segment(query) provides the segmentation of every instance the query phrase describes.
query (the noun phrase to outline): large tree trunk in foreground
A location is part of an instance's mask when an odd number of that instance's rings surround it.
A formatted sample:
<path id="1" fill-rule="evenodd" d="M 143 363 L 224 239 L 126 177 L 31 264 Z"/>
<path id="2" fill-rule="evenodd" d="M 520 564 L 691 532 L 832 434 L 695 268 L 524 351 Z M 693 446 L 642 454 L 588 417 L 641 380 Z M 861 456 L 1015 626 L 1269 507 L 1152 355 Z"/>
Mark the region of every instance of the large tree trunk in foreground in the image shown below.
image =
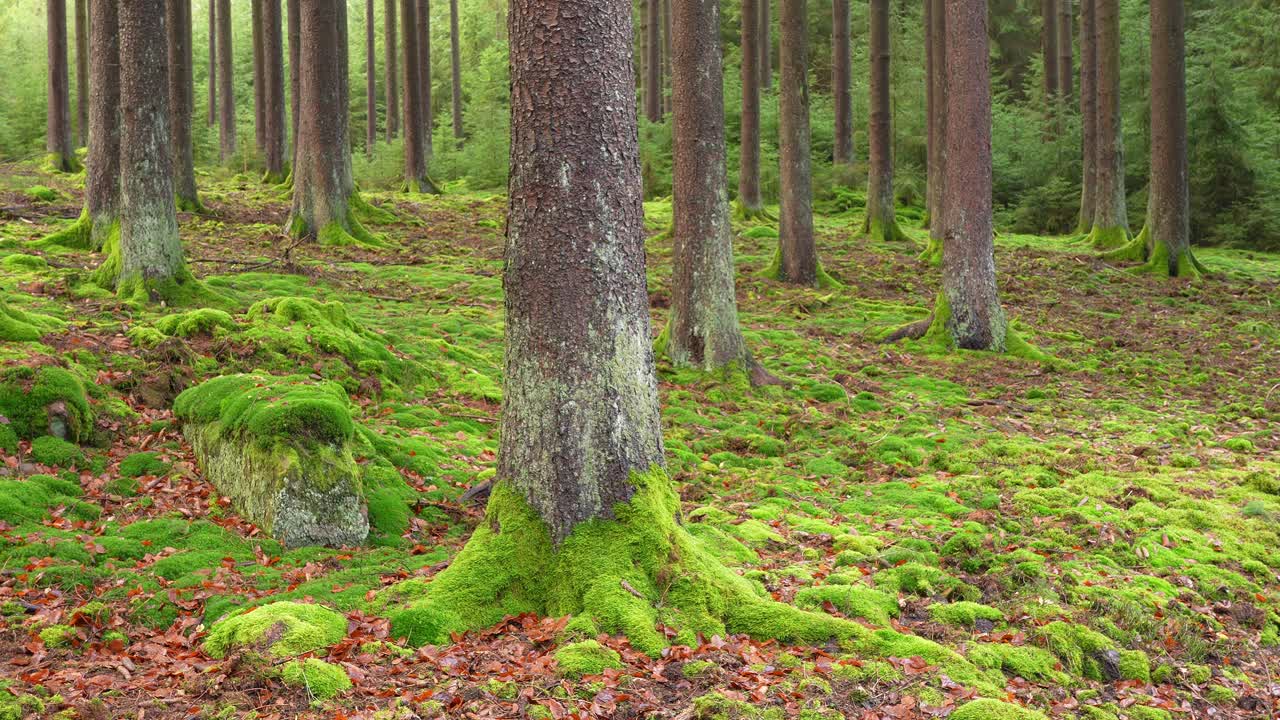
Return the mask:
<path id="1" fill-rule="evenodd" d="M 384 11 L 385 24 L 384 26 L 385 76 L 386 132 L 388 142 L 399 135 L 399 91 L 398 87 L 399 77 L 397 44 L 398 40 L 396 0 L 385 0 Z"/>
<path id="2" fill-rule="evenodd" d="M 646 20 L 646 49 L 645 68 L 646 74 L 644 94 L 645 117 L 649 122 L 656 123 L 662 121 L 661 60 L 661 37 L 660 0 L 645 0 Z"/>
<path id="3" fill-rule="evenodd" d="M 70 116 L 68 61 L 65 0 L 47 0 L 46 8 L 47 26 L 47 78 L 48 95 L 46 125 L 46 146 L 49 168 L 59 172 L 76 172 L 80 167 L 75 156 Z"/>
<path id="4" fill-rule="evenodd" d="M 1082 123 L 1082 182 L 1080 211 L 1076 233 L 1083 235 L 1091 231 L 1096 210 L 1097 136 L 1097 95 L 1096 0 L 1081 0 L 1079 41 L 1080 45 L 1080 112 Z"/>
<path id="5" fill-rule="evenodd" d="M 403 44 L 405 77 L 403 114 L 404 128 L 405 191 L 413 193 L 433 193 L 437 192 L 428 175 L 427 159 L 422 118 L 420 63 L 418 40 L 419 25 L 417 17 L 418 0 L 401 0 L 401 24 L 404 30 Z"/>
<path id="6" fill-rule="evenodd" d="M 419 65 L 420 69 L 421 113 L 423 128 L 423 140 L 425 156 L 428 172 L 433 153 L 433 140 L 434 124 L 432 99 L 430 0 L 419 0 L 418 13 Z"/>
<path id="7" fill-rule="evenodd" d="M 894 165 L 892 143 L 890 69 L 891 61 L 888 0 L 870 0 L 870 64 L 869 173 L 864 229 L 874 241 L 891 242 L 907 240 L 897 223 L 895 213 L 894 178 Z"/>
<path id="8" fill-rule="evenodd" d="M 671 313 L 666 348 L 673 362 L 709 370 L 735 364 L 746 370 L 755 370 L 739 326 L 734 283 L 733 238 L 725 179 L 726 145 L 724 134 L 723 81 L 719 36 L 720 14 L 718 0 L 675 0 L 673 26 L 680 29 L 672 39 L 673 133 L 673 227 L 674 252 Z"/>
<path id="9" fill-rule="evenodd" d="M 207 125 L 212 127 L 218 120 L 218 110 L 217 97 L 218 90 L 217 33 L 217 20 L 216 22 L 218 0 L 208 0 L 208 104 Z"/>
<path id="10" fill-rule="evenodd" d="M 1120 59 L 1119 0 L 1095 0 L 1096 6 L 1098 69 L 1097 86 L 1096 194 L 1091 243 L 1097 249 L 1107 250 L 1125 245 L 1129 235 L 1126 200 L 1119 67 Z"/>
<path id="11" fill-rule="evenodd" d="M 837 165 L 851 163 L 853 159 L 852 80 L 850 36 L 850 0 L 832 0 L 833 43 L 832 86 L 835 119 L 834 124 L 835 135 L 833 160 Z"/>
<path id="12" fill-rule="evenodd" d="M 1002 351 L 1006 349 L 1007 322 L 999 301 L 995 270 L 992 207 L 991 98 L 987 27 L 988 13 L 986 0 L 946 0 L 947 60 L 945 64 L 948 85 L 946 143 L 945 196 L 942 209 L 945 243 L 942 252 L 942 289 L 935 312 L 932 334 L 943 335 L 948 345 L 966 349 Z"/>
<path id="13" fill-rule="evenodd" d="M 763 215 L 763 207 L 760 185 L 760 105 L 758 51 L 759 35 L 756 21 L 759 17 L 758 0 L 742 0 L 742 20 L 741 37 L 742 59 L 741 68 L 742 100 L 739 147 L 740 153 L 737 210 L 743 219 L 752 219 Z"/>
<path id="14" fill-rule="evenodd" d="M 264 90 L 265 102 L 264 112 L 265 132 L 264 160 L 266 165 L 264 182 L 281 183 L 287 175 L 288 167 L 285 160 L 287 127 L 285 114 L 282 21 L 280 0 L 261 0 L 263 9 Z"/>
<path id="15" fill-rule="evenodd" d="M 265 148 L 265 95 L 264 62 L 262 0 L 252 0 L 251 11 L 253 54 L 253 80 L 255 124 L 255 146 L 261 153 Z"/>
<path id="16" fill-rule="evenodd" d="M 757 27 L 757 31 L 759 55 L 759 86 L 762 92 L 772 91 L 773 83 L 772 23 L 771 0 L 759 0 L 759 21 Z"/>
<path id="17" fill-rule="evenodd" d="M 462 91 L 459 16 L 458 4 L 457 0 L 450 0 L 450 31 L 452 80 L 452 113 L 453 135 L 455 139 L 461 140 L 464 136 L 464 132 L 462 112 Z"/>
<path id="18" fill-rule="evenodd" d="M 236 113 L 232 71 L 233 63 L 232 51 L 231 8 L 230 0 L 209 0 L 218 2 L 217 25 L 219 100 L 220 98 L 220 160 L 226 162 L 236 153 Z"/>
<path id="19" fill-rule="evenodd" d="M 946 75 L 946 19 L 945 0 L 926 0 L 928 28 L 927 60 L 929 134 L 931 138 L 927 172 L 928 194 L 929 239 L 925 249 L 920 253 L 919 258 L 932 264 L 940 264 L 943 241 L 943 225 L 942 220 L 945 191 L 947 92 Z"/>
<path id="20" fill-rule="evenodd" d="M 168 38 L 168 76 L 170 145 L 175 199 L 179 209 L 192 212 L 201 210 L 195 179 L 191 123 L 193 111 L 191 104 L 192 67 L 190 34 L 191 12 L 191 0 L 165 0 Z"/>
<path id="21" fill-rule="evenodd" d="M 366 156 L 372 157 L 377 137 L 377 119 L 376 66 L 375 31 L 375 0 L 366 0 L 365 14 L 366 84 Z"/>
<path id="22" fill-rule="evenodd" d="M 88 141 L 88 108 L 89 64 L 87 0 L 75 0 L 76 71 L 77 85 L 77 116 L 78 142 L 79 146 L 86 146 Z"/>

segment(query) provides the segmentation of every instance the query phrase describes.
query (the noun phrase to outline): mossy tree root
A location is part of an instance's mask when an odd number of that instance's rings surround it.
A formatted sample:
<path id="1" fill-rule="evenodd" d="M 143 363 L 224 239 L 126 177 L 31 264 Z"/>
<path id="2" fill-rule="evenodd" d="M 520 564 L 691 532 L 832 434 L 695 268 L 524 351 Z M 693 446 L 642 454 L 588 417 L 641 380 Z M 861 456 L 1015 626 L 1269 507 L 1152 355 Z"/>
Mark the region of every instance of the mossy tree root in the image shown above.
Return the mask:
<path id="1" fill-rule="evenodd" d="M 1155 242 L 1149 257 L 1144 264 L 1131 269 L 1132 273 L 1153 274 L 1165 277 L 1175 277 L 1196 281 L 1201 280 L 1207 271 L 1202 266 L 1195 258 L 1189 247 L 1178 253 L 1176 257 L 1171 256 L 1168 246 L 1162 242 Z"/>
<path id="2" fill-rule="evenodd" d="M 941 265 L 943 249 L 942 244 L 942 240 L 931 236 L 928 241 L 925 247 L 917 256 L 917 260 L 924 262 L 936 267 Z"/>
<path id="3" fill-rule="evenodd" d="M 73 249 L 90 250 L 95 250 L 93 239 L 93 222 L 86 207 L 74 223 L 31 244 L 32 247 L 43 247 L 54 245 Z"/>
<path id="4" fill-rule="evenodd" d="M 198 195 L 190 198 L 175 197 L 176 209 L 180 212 L 185 212 L 193 214 L 202 215 L 207 214 L 207 208 L 203 205 Z"/>
<path id="5" fill-rule="evenodd" d="M 263 184 L 268 185 L 275 189 L 283 191 L 292 191 L 292 176 L 290 171 L 287 167 L 278 172 L 265 171 L 261 181 Z"/>
<path id="6" fill-rule="evenodd" d="M 738 201 L 734 201 L 733 218 L 741 222 L 755 222 L 759 221 L 772 222 L 777 222 L 778 218 L 767 210 L 764 206 L 752 207 L 745 205 Z"/>
<path id="7" fill-rule="evenodd" d="M 868 237 L 871 241 L 885 243 L 912 243 L 912 239 L 902 230 L 895 218 L 887 221 L 871 221 L 866 223 L 866 230 Z"/>
<path id="8" fill-rule="evenodd" d="M 920 341 L 924 349 L 937 352 L 951 352 L 955 350 L 954 336 L 949 325 L 951 314 L 950 306 L 944 292 L 939 292 L 932 312 L 925 318 L 891 330 L 885 333 L 879 342 L 885 344 L 898 342 L 903 340 Z M 993 351 L 1010 356 L 1045 363 L 1059 363 L 1058 359 L 1027 341 L 1010 325 L 1006 329 L 1002 348 Z"/>
<path id="9" fill-rule="evenodd" d="M 1148 247 L 1149 229 L 1144 227 L 1141 233 L 1125 244 L 1102 254 L 1102 259 L 1111 262 L 1144 262 L 1148 255 Z"/>
<path id="10" fill-rule="evenodd" d="M 75 174 L 83 171 L 84 167 L 77 157 L 73 154 L 69 155 L 64 155 L 60 153 L 53 152 L 46 154 L 41 164 L 41 168 L 46 171 L 51 173 L 66 174 Z"/>
<path id="11" fill-rule="evenodd" d="M 759 277 L 780 282 L 787 282 L 782 275 L 782 261 L 781 244 L 776 249 L 770 264 L 759 273 Z M 817 269 L 814 287 L 818 289 L 839 289 L 845 286 L 826 272 L 820 262 Z"/>
<path id="12" fill-rule="evenodd" d="M 1096 250 L 1107 251 L 1122 247 L 1128 243 L 1130 239 L 1127 229 L 1121 226 L 1106 228 L 1095 226 L 1090 233 L 1087 239 L 1090 246 Z"/>
<path id="13" fill-rule="evenodd" d="M 416 194 L 439 195 L 444 193 L 429 175 L 428 176 L 422 180 L 407 181 L 401 186 L 400 191 L 407 194 Z"/>
<path id="14" fill-rule="evenodd" d="M 348 203 L 352 217 L 357 218 L 364 223 L 383 224 L 393 223 L 399 220 L 398 216 L 393 212 L 368 203 L 358 189 L 349 196 Z"/>

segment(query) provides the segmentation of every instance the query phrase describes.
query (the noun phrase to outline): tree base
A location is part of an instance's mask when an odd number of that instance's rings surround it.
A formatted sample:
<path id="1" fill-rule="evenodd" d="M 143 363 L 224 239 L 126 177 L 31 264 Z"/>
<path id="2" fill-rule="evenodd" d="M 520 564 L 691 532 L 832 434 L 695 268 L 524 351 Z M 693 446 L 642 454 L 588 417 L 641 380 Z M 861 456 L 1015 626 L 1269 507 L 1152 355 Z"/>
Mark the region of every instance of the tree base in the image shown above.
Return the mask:
<path id="1" fill-rule="evenodd" d="M 802 285 L 806 283 L 796 283 L 783 276 L 781 247 L 779 244 L 769 265 L 760 272 L 759 277 L 789 284 Z M 838 289 L 844 287 L 842 283 L 832 277 L 823 269 L 822 264 L 818 263 L 815 280 L 812 286 L 821 289 Z"/>
<path id="2" fill-rule="evenodd" d="M 668 322 L 653 344 L 654 357 L 668 356 L 675 367 L 695 367 L 704 372 L 720 374 L 725 381 L 732 381 L 736 376 L 744 375 L 752 388 L 770 385 L 787 386 L 786 382 L 771 373 L 755 360 L 749 350 L 744 350 L 742 356 L 734 360 L 717 365 L 708 364 L 698 365 L 687 360 L 689 353 L 669 352 L 672 348 L 671 337 L 672 323 Z"/>
<path id="3" fill-rule="evenodd" d="M 507 616 L 529 613 L 552 617 L 574 615 L 604 631 L 626 635 L 634 648 L 656 658 L 670 643 L 658 624 L 675 629 L 674 643 L 695 646 L 700 637 L 738 633 L 786 642 L 821 643 L 837 638 L 870 642 L 874 634 L 857 623 L 792 607 L 769 599 L 763 588 L 738 575 L 716 559 L 679 523 L 680 504 L 664 471 L 657 469 L 631 477 L 636 491 L 631 501 L 614 506 L 612 519 L 597 519 L 581 524 L 556 548 L 546 527 L 516 488 L 501 480 L 493 486 L 485 520 L 449 566 L 430 581 L 409 580 L 385 591 L 374 603 L 374 611 L 403 606 L 391 613 L 391 634 L 415 645 L 445 643 L 452 633 L 490 627 Z"/>
<path id="4" fill-rule="evenodd" d="M 31 247 L 39 248 L 54 245 L 72 249 L 85 250 L 96 250 L 95 244 L 93 240 L 93 223 L 86 208 L 71 225 L 30 244 Z"/>
<path id="5" fill-rule="evenodd" d="M 742 222 L 754 222 L 758 221 L 777 222 L 777 217 L 765 209 L 763 205 L 759 206 L 751 206 L 745 205 L 735 200 L 733 208 L 733 219 Z"/>
<path id="6" fill-rule="evenodd" d="M 1197 261 L 1189 247 L 1175 256 L 1170 253 L 1168 246 L 1164 243 L 1156 241 L 1149 258 L 1143 265 L 1130 269 L 1132 273 L 1151 274 L 1166 277 L 1188 279 L 1194 281 L 1201 280 L 1207 272 L 1203 266 Z"/>
<path id="7" fill-rule="evenodd" d="M 49 173 L 66 174 L 75 174 L 83 171 L 84 167 L 75 155 L 65 155 L 58 153 L 47 153 L 44 157 L 40 165 L 41 169 Z"/>
<path id="8" fill-rule="evenodd" d="M 941 239 L 933 237 L 931 233 L 925 248 L 917 255 L 917 260 L 924 262 L 936 267 L 941 265 L 943 250 L 943 244 Z"/>
<path id="9" fill-rule="evenodd" d="M 1106 228 L 1095 226 L 1087 237 L 1087 241 L 1094 250 L 1107 251 L 1122 247 L 1128 243 L 1130 239 L 1127 229 L 1121 226 Z"/>
<path id="10" fill-rule="evenodd" d="M 1144 226 L 1143 230 L 1131 240 L 1117 248 L 1103 253 L 1102 259 L 1111 262 L 1144 262 L 1147 258 L 1149 237 L 1150 231 L 1148 226 Z"/>
<path id="11" fill-rule="evenodd" d="M 180 212 L 185 212 L 193 214 L 202 215 L 206 214 L 208 211 L 197 196 L 190 198 L 176 197 L 176 209 Z"/>
<path id="12" fill-rule="evenodd" d="M 919 341 L 923 349 L 943 353 L 955 352 L 957 346 L 952 330 L 949 326 L 951 315 L 950 306 L 944 292 L 939 292 L 933 310 L 928 317 L 890 331 L 879 341 L 883 343 L 892 343 L 904 340 Z M 1000 346 L 987 349 L 986 351 L 1043 363 L 1052 363 L 1061 362 L 1056 358 L 1023 339 L 1011 326 L 1006 326 L 1003 341 Z"/>
<path id="13" fill-rule="evenodd" d="M 280 171 L 274 172 L 269 170 L 265 171 L 261 181 L 263 184 L 271 186 L 274 189 L 292 189 L 292 177 L 290 169 L 287 167 Z"/>
<path id="14" fill-rule="evenodd" d="M 361 216 L 367 216 L 386 212 L 363 201 L 357 191 L 348 198 L 348 210 L 342 222 L 334 221 L 317 230 L 308 225 L 302 218 L 295 216 L 290 220 L 289 235 L 294 238 L 313 236 L 320 245 L 331 246 L 350 246 L 387 247 L 387 242 L 383 238 L 368 231 L 361 221 Z"/>
<path id="15" fill-rule="evenodd" d="M 122 275 L 122 260 L 120 246 L 120 227 L 118 222 L 111 227 L 102 248 L 106 257 L 101 265 L 90 274 L 90 281 L 103 289 L 113 291 L 122 302 L 141 305 L 161 303 L 171 307 L 225 307 L 233 304 L 230 299 L 210 289 L 191 274 L 185 265 L 179 268 L 172 276 L 164 278 L 150 278 L 137 274 Z"/>
<path id="16" fill-rule="evenodd" d="M 349 207 L 354 216 L 363 222 L 377 224 L 387 224 L 396 222 L 400 219 L 396 214 L 390 211 L 370 204 L 357 189 L 348 199 Z"/>
<path id="17" fill-rule="evenodd" d="M 419 194 L 438 195 L 443 194 L 441 189 L 437 186 L 433 179 L 428 176 L 421 180 L 408 180 L 400 187 L 400 192 L 408 194 Z"/>
<path id="18" fill-rule="evenodd" d="M 876 220 L 865 223 L 864 228 L 869 240 L 886 244 L 895 243 L 912 243 L 912 239 L 902 230 L 895 218 L 887 221 Z"/>

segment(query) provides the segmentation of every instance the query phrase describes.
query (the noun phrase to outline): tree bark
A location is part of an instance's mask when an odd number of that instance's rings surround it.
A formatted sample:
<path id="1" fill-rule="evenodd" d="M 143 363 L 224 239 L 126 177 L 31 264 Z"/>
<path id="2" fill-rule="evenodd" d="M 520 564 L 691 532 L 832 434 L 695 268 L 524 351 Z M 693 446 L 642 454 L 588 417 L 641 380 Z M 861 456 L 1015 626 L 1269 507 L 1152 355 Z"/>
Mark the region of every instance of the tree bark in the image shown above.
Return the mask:
<path id="1" fill-rule="evenodd" d="M 77 118 L 78 140 L 79 146 L 87 146 L 89 130 L 88 126 L 89 62 L 87 6 L 86 0 L 75 0 L 75 15 L 77 98 Z"/>
<path id="2" fill-rule="evenodd" d="M 1007 323 L 999 301 L 994 260 L 992 201 L 991 100 L 988 39 L 988 12 L 986 0 L 946 0 L 947 60 L 945 64 L 948 88 L 946 142 L 945 198 L 942 210 L 945 240 L 942 252 L 942 290 L 934 317 L 934 332 L 945 332 L 950 345 L 966 349 L 1002 351 L 1006 348 Z"/>
<path id="3" fill-rule="evenodd" d="M 515 487 L 546 524 L 554 541 L 563 541 L 582 521 L 611 516 L 614 505 L 632 498 L 631 475 L 662 464 L 663 455 L 646 288 L 642 193 L 631 64 L 630 0 L 567 0 L 557 25 L 547 29 L 545 5 L 537 0 L 513 0 L 511 7 L 512 154 L 505 280 L 507 331 L 502 433 L 498 476 Z"/>
<path id="4" fill-rule="evenodd" d="M 260 153 L 265 150 L 266 135 L 265 128 L 265 86 L 263 57 L 265 53 L 263 46 L 262 13 L 262 0 L 252 0 L 251 5 L 252 38 L 253 46 L 253 80 L 255 124 L 255 146 Z"/>
<path id="5" fill-rule="evenodd" d="M 169 149 L 171 153 L 174 195 L 179 209 L 194 212 L 201 208 L 195 180 L 192 134 L 191 128 L 193 109 L 191 105 L 192 66 L 189 28 L 191 21 L 191 0 L 165 0 L 168 55 L 167 53 L 170 132 Z"/>
<path id="6" fill-rule="evenodd" d="M 747 371 L 755 367 L 739 327 L 735 290 L 731 222 L 725 178 L 726 149 L 724 125 L 723 82 L 719 33 L 720 21 L 719 0 L 675 0 L 673 26 L 680 30 L 672 39 L 673 139 L 673 239 L 674 251 L 671 312 L 666 349 L 674 364 L 712 370 L 735 364 Z"/>
<path id="7" fill-rule="evenodd" d="M 850 30 L 850 0 L 832 0 L 833 28 L 833 37 L 832 41 L 833 55 L 832 87 L 835 119 L 835 131 L 833 160 L 836 165 L 852 163 L 853 159 L 852 80 Z"/>
<path id="8" fill-rule="evenodd" d="M 781 4 L 780 23 L 781 90 L 779 104 L 781 214 L 779 232 L 779 253 L 769 274 L 791 284 L 814 286 L 821 282 L 815 245 L 812 209 L 809 109 L 807 74 L 807 0 L 789 0 Z"/>
<path id="9" fill-rule="evenodd" d="M 760 216 L 763 211 L 760 184 L 760 75 L 758 65 L 760 55 L 758 47 L 759 39 L 757 24 L 759 17 L 758 0 L 742 0 L 742 16 L 741 39 L 742 57 L 741 68 L 742 100 L 739 147 L 740 153 L 737 210 L 744 220 Z"/>
<path id="10" fill-rule="evenodd" d="M 1197 277 L 1201 274 L 1190 248 L 1188 157 L 1185 38 L 1186 20 L 1183 0 L 1152 0 L 1150 23 L 1151 49 L 1151 158 L 1150 229 L 1151 251 L 1147 266 L 1152 272 L 1173 277 Z"/>
<path id="11" fill-rule="evenodd" d="M 1062 112 L 1070 105 L 1074 97 L 1073 37 L 1072 33 L 1073 19 L 1072 0 L 1057 0 L 1059 13 L 1057 25 L 1058 39 L 1057 37 L 1058 58 L 1057 65 L 1058 79 L 1056 83 Z"/>
<path id="12" fill-rule="evenodd" d="M 772 20 L 771 6 L 772 0 L 759 0 L 759 9 L 760 15 L 757 34 L 760 57 L 758 65 L 760 74 L 759 85 L 762 92 L 770 92 L 773 87 Z"/>
<path id="13" fill-rule="evenodd" d="M 462 112 L 462 91 L 460 46 L 459 13 L 457 0 L 450 0 L 450 30 L 452 77 L 452 113 L 453 135 L 455 139 L 461 140 L 464 136 L 464 132 Z"/>
<path id="14" fill-rule="evenodd" d="M 372 157 L 377 137 L 377 98 L 376 87 L 375 8 L 375 0 L 366 0 L 365 12 L 366 71 L 366 156 Z"/>
<path id="15" fill-rule="evenodd" d="M 401 0 L 401 15 L 403 31 L 403 44 L 405 77 L 403 118 L 404 130 L 405 191 L 413 193 L 437 193 L 436 189 L 429 178 L 424 134 L 425 130 L 422 118 L 422 108 L 420 68 L 420 50 L 418 42 L 419 25 L 417 16 L 418 0 Z"/>
<path id="16" fill-rule="evenodd" d="M 118 0 L 91 0 L 90 19 L 91 52 L 95 60 L 91 67 L 90 96 L 90 136 L 86 185 L 86 209 L 91 226 L 91 248 L 101 249 L 119 220 L 120 190 L 120 64 Z"/>
<path id="17" fill-rule="evenodd" d="M 419 37 L 419 56 L 421 96 L 421 111 L 425 160 L 429 171 L 430 161 L 433 155 L 433 142 L 434 122 L 432 102 L 431 43 L 430 0 L 420 0 L 418 11 Z"/>
<path id="18" fill-rule="evenodd" d="M 398 40 L 396 0 L 385 0 L 384 11 L 385 23 L 384 27 L 385 75 L 386 137 L 388 142 L 398 136 L 400 123 L 399 110 L 399 91 L 398 87 L 399 77 L 397 44 Z"/>
<path id="19" fill-rule="evenodd" d="M 231 8 L 230 0 L 210 0 L 218 2 L 217 23 L 217 34 L 219 71 L 218 72 L 220 108 L 220 159 L 226 163 L 236 153 L 236 116 L 232 69 L 233 63 L 232 51 Z"/>
<path id="20" fill-rule="evenodd" d="M 287 0 L 287 25 L 289 53 L 290 95 L 289 103 L 290 107 L 292 135 L 291 168 L 296 167 L 298 142 L 300 131 L 301 83 L 301 66 L 300 51 L 301 45 L 300 6 L 300 0 Z"/>
<path id="21" fill-rule="evenodd" d="M 65 0 L 47 0 L 47 65 L 48 95 L 46 125 L 46 146 L 49 166 L 57 172 L 75 172 L 80 168 L 75 156 L 70 116 L 68 61 Z"/>
<path id="22" fill-rule="evenodd" d="M 1059 78 L 1058 67 L 1058 30 L 1057 26 L 1059 18 L 1058 5 L 1058 0 L 1042 0 L 1042 47 L 1043 85 L 1045 101 L 1047 109 L 1045 117 L 1052 117 L 1052 113 L 1059 94 L 1058 82 Z"/>
<path id="23" fill-rule="evenodd" d="M 662 122 L 662 99 L 661 80 L 662 76 L 661 59 L 662 44 L 661 37 L 660 0 L 646 0 L 646 11 L 647 15 L 646 28 L 647 35 L 646 46 L 647 56 L 645 61 L 646 77 L 644 94 L 645 104 L 645 117 L 650 123 Z"/>
<path id="24" fill-rule="evenodd" d="M 1091 231 L 1096 210 L 1096 201 L 1098 118 L 1097 81 L 1098 77 L 1096 35 L 1096 0 L 1081 0 L 1080 25 L 1080 112 L 1082 123 L 1082 173 L 1080 210 L 1077 233 L 1083 235 Z"/>
<path id="25" fill-rule="evenodd" d="M 891 58 L 889 20 L 889 0 L 870 0 L 870 55 L 869 174 L 864 230 L 874 241 L 893 242 L 907 239 L 896 222 L 895 210 L 890 81 Z"/>
<path id="26" fill-rule="evenodd" d="M 218 0 L 208 0 L 208 106 L 207 125 L 211 126 L 218 122 L 218 108 L 217 97 L 218 90 L 217 33 L 217 12 Z"/>
<path id="27" fill-rule="evenodd" d="M 288 173 L 288 167 L 285 160 L 287 127 L 285 112 L 285 89 L 284 84 L 281 0 L 261 0 L 263 11 L 263 67 L 265 104 L 264 108 L 265 134 L 264 156 L 266 168 L 264 182 L 273 184 L 283 182 Z"/>
<path id="28" fill-rule="evenodd" d="M 1098 68 L 1097 87 L 1096 195 L 1092 239 L 1093 246 L 1098 249 L 1108 250 L 1124 245 L 1129 237 L 1125 188 L 1123 142 L 1121 119 L 1119 63 L 1119 0 L 1095 0 L 1096 6 Z"/>
<path id="29" fill-rule="evenodd" d="M 930 10 L 929 42 L 928 53 L 930 62 L 929 79 L 931 108 L 928 112 L 931 122 L 929 131 L 933 138 L 928 164 L 929 228 L 930 234 L 928 244 L 918 258 L 933 264 L 940 263 L 943 241 L 943 216 L 945 199 L 946 137 L 948 99 L 946 65 L 947 34 L 945 0 L 927 0 Z"/>

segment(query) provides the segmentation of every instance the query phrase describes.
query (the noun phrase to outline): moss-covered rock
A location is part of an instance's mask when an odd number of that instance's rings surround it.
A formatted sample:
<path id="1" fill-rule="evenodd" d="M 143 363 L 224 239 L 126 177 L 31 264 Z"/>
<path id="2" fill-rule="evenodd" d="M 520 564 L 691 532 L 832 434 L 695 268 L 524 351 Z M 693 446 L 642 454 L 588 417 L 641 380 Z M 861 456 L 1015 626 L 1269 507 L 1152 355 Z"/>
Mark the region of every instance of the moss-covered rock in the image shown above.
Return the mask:
<path id="1" fill-rule="evenodd" d="M 11 428 L 18 437 L 31 438 L 47 435 L 78 443 L 89 438 L 93 430 L 93 416 L 84 384 L 72 373 L 62 368 L 51 366 L 35 367 L 15 367 L 0 373 L 0 415 L 7 419 Z"/>
<path id="2" fill-rule="evenodd" d="M 985 620 L 993 622 L 1000 622 L 1004 620 L 1004 614 L 996 608 L 969 601 L 961 601 L 952 603 L 935 603 L 929 607 L 930 614 L 935 621 L 942 623 L 967 627 L 973 627 L 978 620 Z"/>
<path id="3" fill-rule="evenodd" d="M 991 699 L 978 699 L 965 704 L 949 717 L 953 720 L 1046 720 L 1046 716 L 1040 712 L 1012 704 Z"/>
<path id="4" fill-rule="evenodd" d="M 357 324 L 349 315 L 345 306 L 339 302 L 323 303 L 309 298 L 291 297 L 277 297 L 260 301 L 251 306 L 247 314 L 249 325 L 242 335 L 268 353 L 286 356 L 294 366 L 299 359 L 314 361 L 317 352 L 338 355 L 346 361 L 348 369 L 397 381 L 405 379 L 410 366 L 388 349 L 388 339 Z"/>
<path id="5" fill-rule="evenodd" d="M 222 620 L 215 624 L 204 643 L 204 649 L 211 657 L 220 658 L 235 649 L 248 649 L 278 657 L 291 657 L 323 649 L 339 643 L 346 635 L 347 623 L 345 616 L 320 605 L 283 601 L 260 606 Z"/>
<path id="6" fill-rule="evenodd" d="M 37 341 L 45 334 L 61 328 L 64 324 L 60 320 L 51 317 L 23 311 L 8 305 L 0 297 L 0 341 L 17 342 L 28 342 Z"/>
<path id="7" fill-rule="evenodd" d="M 170 464 L 159 459 L 158 453 L 150 451 L 145 451 L 132 454 L 124 458 L 119 465 L 119 473 L 128 478 L 136 478 L 146 475 L 162 475 L 169 471 Z"/>
<path id="8" fill-rule="evenodd" d="M 784 716 L 781 708 L 761 708 L 746 702 L 731 699 L 718 692 L 713 692 L 693 699 L 692 708 L 692 719 L 697 720 L 781 720 Z"/>
<path id="9" fill-rule="evenodd" d="M 284 664 L 281 670 L 281 678 L 286 685 L 294 687 L 303 688 L 315 698 L 321 700 L 332 699 L 353 687 L 350 678 L 342 667 L 314 658 L 308 658 L 304 660 L 292 660 Z"/>
<path id="10" fill-rule="evenodd" d="M 602 645 L 597 640 L 585 640 L 566 645 L 557 650 L 554 656 L 558 665 L 558 671 L 563 675 L 570 677 L 580 677 L 586 675 L 597 675 L 608 669 L 619 669 L 623 667 L 620 654 L 616 651 Z"/>
<path id="11" fill-rule="evenodd" d="M 201 334 L 215 335 L 219 330 L 233 330 L 237 327 L 234 320 L 227 312 L 214 308 L 199 308 L 162 317 L 155 321 L 154 326 L 157 331 L 171 337 L 190 337 Z"/>
<path id="12" fill-rule="evenodd" d="M 83 454 L 80 448 L 76 444 L 51 436 L 42 436 L 37 438 L 32 442 L 31 449 L 32 458 L 37 462 L 45 465 L 63 467 L 71 467 L 83 460 Z"/>

